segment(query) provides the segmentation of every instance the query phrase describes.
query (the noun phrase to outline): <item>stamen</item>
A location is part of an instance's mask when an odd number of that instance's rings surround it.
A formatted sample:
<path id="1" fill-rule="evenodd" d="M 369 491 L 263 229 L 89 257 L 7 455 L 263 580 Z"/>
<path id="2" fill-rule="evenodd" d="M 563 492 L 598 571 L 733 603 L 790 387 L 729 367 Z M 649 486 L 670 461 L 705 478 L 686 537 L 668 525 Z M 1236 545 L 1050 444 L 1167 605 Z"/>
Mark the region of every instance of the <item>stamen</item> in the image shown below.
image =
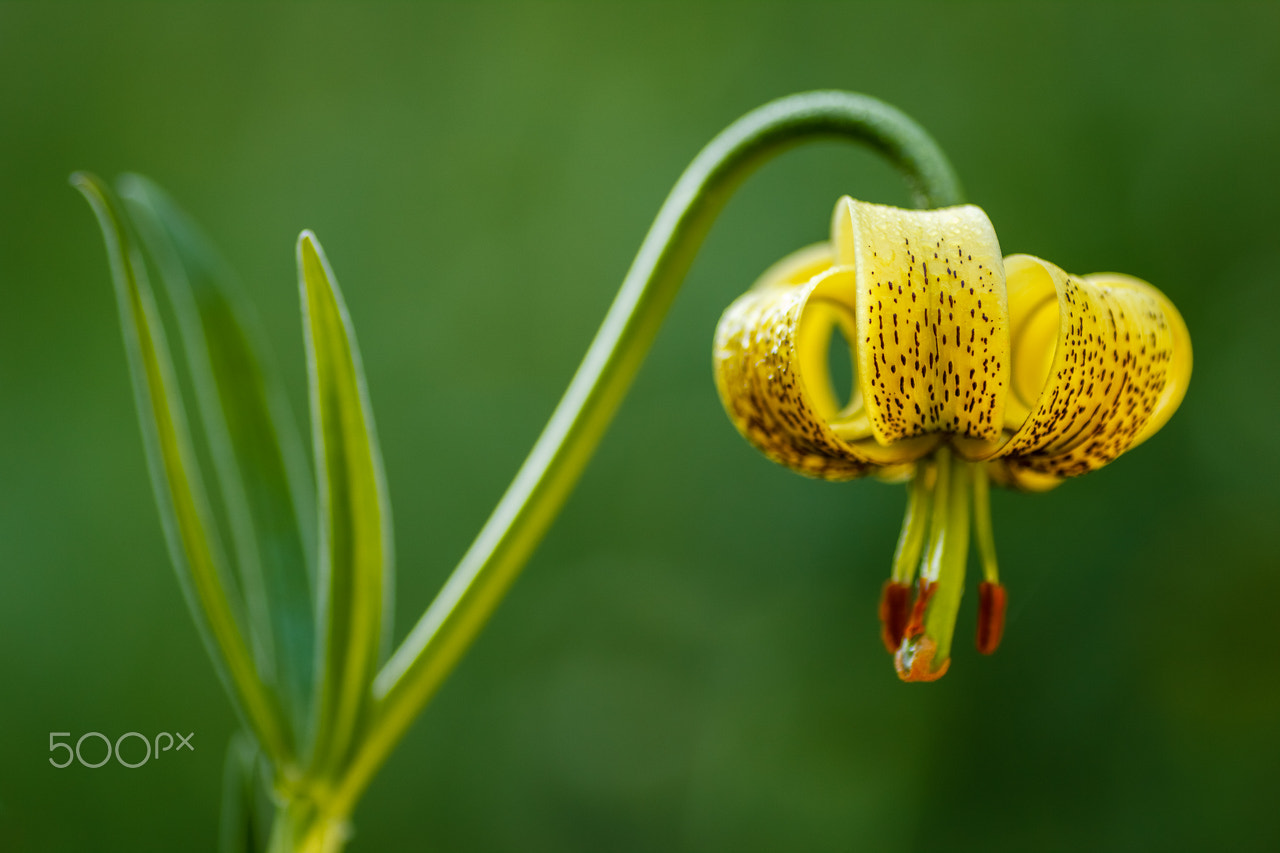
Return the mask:
<path id="1" fill-rule="evenodd" d="M 991 654 L 999 647 L 1004 628 L 1007 597 L 1005 588 L 1001 584 L 984 581 L 980 585 L 980 596 L 977 635 L 977 648 L 983 654 Z"/>
<path id="2" fill-rule="evenodd" d="M 879 608 L 882 640 L 890 653 L 896 652 L 903 640 L 911 611 L 910 593 L 916 567 L 923 549 L 932 499 L 935 474 L 932 466 L 923 462 L 917 465 L 911 479 L 907 507 L 902 529 L 895 554 L 891 578 L 883 587 Z"/>
<path id="3" fill-rule="evenodd" d="M 1007 598 L 1006 590 L 999 580 L 990 513 L 988 476 L 984 465 L 976 465 L 973 472 L 974 512 L 974 526 L 983 566 L 984 580 L 979 586 L 980 595 L 976 641 L 977 648 L 983 654 L 992 654 L 998 647 L 1003 636 Z"/>
<path id="4" fill-rule="evenodd" d="M 891 577 L 893 581 L 906 585 L 911 583 L 922 552 L 937 478 L 936 465 L 923 461 L 918 463 L 910 484 L 908 501 L 902 529 L 895 553 Z"/>
<path id="5" fill-rule="evenodd" d="M 905 635 L 909 614 L 911 609 L 909 585 L 888 579 L 884 584 L 879 605 L 879 618 L 881 622 L 881 637 L 887 651 L 892 654 L 897 651 Z"/>
<path id="6" fill-rule="evenodd" d="M 974 526 L 979 551 L 983 565 L 984 581 L 994 584 L 999 584 L 998 569 L 992 529 L 989 499 L 989 476 L 984 464 L 973 465 Z"/>

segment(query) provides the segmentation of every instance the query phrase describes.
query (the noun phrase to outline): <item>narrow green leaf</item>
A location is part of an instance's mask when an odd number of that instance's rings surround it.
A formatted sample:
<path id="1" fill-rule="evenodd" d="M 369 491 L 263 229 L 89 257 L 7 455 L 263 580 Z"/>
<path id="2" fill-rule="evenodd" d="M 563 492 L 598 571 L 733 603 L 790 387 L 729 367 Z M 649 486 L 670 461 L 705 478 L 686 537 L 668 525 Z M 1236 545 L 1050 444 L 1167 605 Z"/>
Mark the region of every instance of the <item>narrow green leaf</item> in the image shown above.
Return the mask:
<path id="1" fill-rule="evenodd" d="M 151 256 L 155 259 L 176 314 L 207 437 L 226 506 L 260 671 L 277 685 L 295 734 L 301 736 L 308 723 L 314 671 L 314 609 L 302 514 L 315 512 L 303 448 L 287 406 L 265 364 L 260 335 L 229 271 L 197 226 L 154 183 L 133 174 L 120 180 L 121 194 Z"/>
<path id="2" fill-rule="evenodd" d="M 380 456 L 357 343 L 337 282 L 313 233 L 303 231 L 297 249 L 309 371 L 312 424 L 318 486 L 320 545 L 319 564 L 320 620 L 324 633 L 314 767 L 324 776 L 340 768 L 371 699 L 371 685 L 378 661 L 383 620 L 389 621 L 392 554 L 391 522 Z"/>
<path id="3" fill-rule="evenodd" d="M 242 732 L 235 732 L 229 740 L 224 768 L 222 803 L 218 849 L 220 853 L 263 853 L 270 822 L 269 817 L 264 815 L 259 794 L 259 752 L 252 739 Z"/>
<path id="4" fill-rule="evenodd" d="M 95 212 L 106 241 L 151 478 L 171 556 L 186 599 L 213 662 L 240 715 L 272 757 L 284 763 L 293 752 L 277 701 L 259 678 L 239 624 L 237 595 L 225 568 L 225 558 L 209 518 L 208 502 L 194 457 L 166 341 L 141 258 L 126 225 L 124 214 L 108 188 L 96 177 L 79 172 L 72 176 L 72 184 L 83 193 Z"/>

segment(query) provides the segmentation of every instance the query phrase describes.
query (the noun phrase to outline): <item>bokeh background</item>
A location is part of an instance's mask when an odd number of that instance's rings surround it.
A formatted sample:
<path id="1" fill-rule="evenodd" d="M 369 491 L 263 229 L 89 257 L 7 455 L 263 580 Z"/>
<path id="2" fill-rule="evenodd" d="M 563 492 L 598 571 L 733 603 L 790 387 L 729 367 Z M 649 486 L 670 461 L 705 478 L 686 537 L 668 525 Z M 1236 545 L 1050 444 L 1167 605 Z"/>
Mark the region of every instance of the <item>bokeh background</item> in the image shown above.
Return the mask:
<path id="1" fill-rule="evenodd" d="M 166 186 L 215 239 L 252 292 L 300 420 L 305 412 L 305 379 L 292 250 L 300 228 L 316 229 L 343 284 L 363 349 L 394 505 L 399 573 L 397 636 L 417 618 L 483 521 L 552 410 L 667 190 L 700 146 L 734 117 L 768 99 L 809 87 L 865 90 L 904 108 L 937 136 L 1009 251 L 1032 251 L 1076 272 L 1117 269 L 1154 281 L 1183 309 L 1196 345 L 1194 382 L 1180 412 L 1157 438 L 1103 471 L 1042 496 L 995 494 L 993 517 L 1012 609 L 1003 649 L 987 660 L 962 642 L 949 675 L 934 686 L 900 685 L 878 640 L 875 610 L 904 505 L 901 486 L 811 483 L 769 463 L 746 446 L 721 413 L 709 375 L 710 339 L 718 314 L 770 261 L 823 235 L 838 194 L 906 204 L 898 177 L 867 153 L 831 143 L 789 153 L 751 179 L 717 224 L 619 417 L 564 513 L 479 641 L 379 776 L 357 812 L 352 850 L 1276 850 L 1280 845 L 1279 549 L 1280 293 L 1280 4 L 1215 3 L 379 5 L 0 4 L 0 850 L 213 850 L 224 752 L 235 722 L 179 597 L 150 492 L 101 237 L 68 173 L 141 171 Z M 195 753 L 168 754 L 138 770 L 49 766 L 48 732 L 195 731 Z M 975 590 L 971 587 L 958 631 L 973 635 Z"/>

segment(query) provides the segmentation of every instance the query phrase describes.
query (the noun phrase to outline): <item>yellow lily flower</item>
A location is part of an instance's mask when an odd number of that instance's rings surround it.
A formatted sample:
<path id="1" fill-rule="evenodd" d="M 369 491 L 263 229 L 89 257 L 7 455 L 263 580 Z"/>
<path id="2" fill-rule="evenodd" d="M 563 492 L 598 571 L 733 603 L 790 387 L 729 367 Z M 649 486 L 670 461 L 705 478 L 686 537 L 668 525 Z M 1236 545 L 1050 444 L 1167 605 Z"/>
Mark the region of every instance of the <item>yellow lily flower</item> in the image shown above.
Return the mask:
<path id="1" fill-rule="evenodd" d="M 841 481 L 868 475 L 912 483 L 903 531 L 880 605 L 883 638 L 904 681 L 928 681 L 942 677 L 949 665 L 955 621 L 961 598 L 971 522 L 983 562 L 977 645 L 982 653 L 994 652 L 1003 632 L 1006 592 L 999 580 L 987 498 L 988 481 L 1028 491 L 1042 490 L 1105 465 L 1158 430 L 1179 406 L 1190 378 L 1191 348 L 1187 327 L 1173 304 L 1149 283 L 1110 272 L 1078 277 L 1029 254 L 1002 257 L 994 229 L 982 209 L 969 205 L 925 211 L 900 209 L 843 198 L 837 203 L 829 242 L 802 249 L 775 265 L 724 313 L 717 328 L 714 356 L 716 380 L 722 402 L 738 430 L 770 459 L 809 476 Z M 834 388 L 828 368 L 829 345 L 837 327 L 850 345 L 854 378 L 847 395 Z"/>

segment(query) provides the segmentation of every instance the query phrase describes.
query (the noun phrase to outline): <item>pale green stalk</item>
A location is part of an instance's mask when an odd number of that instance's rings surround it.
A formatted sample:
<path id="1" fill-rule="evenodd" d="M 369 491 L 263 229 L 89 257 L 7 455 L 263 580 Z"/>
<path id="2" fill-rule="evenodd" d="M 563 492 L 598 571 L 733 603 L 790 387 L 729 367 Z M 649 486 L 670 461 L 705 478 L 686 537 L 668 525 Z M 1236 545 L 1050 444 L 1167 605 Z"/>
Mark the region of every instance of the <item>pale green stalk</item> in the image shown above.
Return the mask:
<path id="1" fill-rule="evenodd" d="M 934 498 L 934 481 L 937 475 L 931 463 L 921 460 L 916 467 L 908 488 L 908 504 L 894 557 L 891 576 L 892 581 L 903 584 L 911 584 L 922 554 L 929 523 L 931 504 Z"/>
<path id="2" fill-rule="evenodd" d="M 974 526 L 979 552 L 982 560 L 984 580 L 991 583 L 999 583 L 998 567 L 992 529 L 989 495 L 989 478 L 984 465 L 974 465 L 973 470 L 973 500 Z"/>
<path id="3" fill-rule="evenodd" d="M 901 169 L 920 207 L 937 207 L 961 203 L 961 188 L 944 154 L 927 134 L 907 116 L 876 99 L 844 92 L 811 92 L 777 100 L 746 115 L 717 136 L 687 168 L 662 207 L 571 384 L 519 473 L 437 597 L 378 675 L 374 684 L 374 713 L 360 737 L 351 761 L 324 808 L 337 819 L 347 815 L 371 778 L 478 633 L 558 513 L 591 456 L 635 376 L 696 253 L 721 208 L 742 180 L 762 163 L 799 144 L 820 139 L 843 139 L 868 145 Z"/>

